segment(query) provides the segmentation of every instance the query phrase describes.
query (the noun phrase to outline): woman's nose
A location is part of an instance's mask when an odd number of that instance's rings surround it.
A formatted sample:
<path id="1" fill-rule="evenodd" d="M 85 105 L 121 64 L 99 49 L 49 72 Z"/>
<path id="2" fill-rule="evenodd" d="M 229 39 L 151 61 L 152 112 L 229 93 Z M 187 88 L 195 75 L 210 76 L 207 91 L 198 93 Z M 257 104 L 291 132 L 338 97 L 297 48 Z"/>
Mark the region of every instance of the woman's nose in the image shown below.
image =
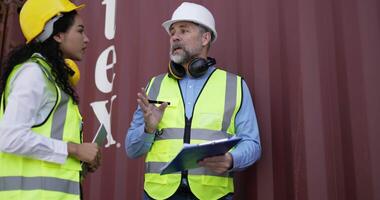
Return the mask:
<path id="1" fill-rule="evenodd" d="M 84 42 L 87 43 L 90 41 L 87 35 L 85 33 L 84 35 Z"/>

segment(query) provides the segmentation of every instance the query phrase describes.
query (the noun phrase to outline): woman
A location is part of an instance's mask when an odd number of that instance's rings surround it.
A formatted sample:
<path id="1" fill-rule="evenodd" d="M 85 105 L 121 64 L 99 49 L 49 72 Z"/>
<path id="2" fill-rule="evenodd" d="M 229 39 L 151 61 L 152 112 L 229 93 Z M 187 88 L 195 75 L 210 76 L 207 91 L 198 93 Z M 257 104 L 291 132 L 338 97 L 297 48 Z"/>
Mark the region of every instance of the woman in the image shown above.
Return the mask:
<path id="1" fill-rule="evenodd" d="M 99 165 L 99 151 L 97 145 L 92 143 L 82 143 L 81 127 L 82 119 L 78 109 L 78 97 L 69 81 L 69 77 L 73 72 L 64 61 L 64 59 L 81 60 L 89 40 L 85 34 L 83 22 L 76 10 L 84 6 L 76 6 L 68 0 L 27 0 L 20 12 L 20 25 L 27 43 L 10 52 L 5 65 L 1 68 L 0 87 L 1 93 L 0 132 L 0 199 L 80 199 L 80 181 L 81 161 L 86 162 L 93 172 Z"/>

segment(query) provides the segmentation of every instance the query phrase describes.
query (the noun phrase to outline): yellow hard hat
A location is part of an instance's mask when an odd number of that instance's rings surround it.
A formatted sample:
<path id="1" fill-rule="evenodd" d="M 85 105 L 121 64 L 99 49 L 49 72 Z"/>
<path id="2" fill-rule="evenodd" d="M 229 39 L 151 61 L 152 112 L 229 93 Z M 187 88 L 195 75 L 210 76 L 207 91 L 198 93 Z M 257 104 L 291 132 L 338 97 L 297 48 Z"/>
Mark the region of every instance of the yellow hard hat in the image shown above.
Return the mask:
<path id="1" fill-rule="evenodd" d="M 80 73 L 79 69 L 77 65 L 73 60 L 69 59 L 65 59 L 65 63 L 66 63 L 68 67 L 74 71 L 74 74 L 70 76 L 69 77 L 70 84 L 73 86 L 76 86 L 78 83 L 80 79 Z"/>
<path id="2" fill-rule="evenodd" d="M 61 13 L 69 12 L 80 8 L 84 7 L 84 4 L 77 6 L 68 0 L 27 0 L 21 9 L 19 18 L 20 24 L 23 34 L 26 39 L 28 44 L 31 41 L 44 31 L 45 24 L 50 20 Z"/>

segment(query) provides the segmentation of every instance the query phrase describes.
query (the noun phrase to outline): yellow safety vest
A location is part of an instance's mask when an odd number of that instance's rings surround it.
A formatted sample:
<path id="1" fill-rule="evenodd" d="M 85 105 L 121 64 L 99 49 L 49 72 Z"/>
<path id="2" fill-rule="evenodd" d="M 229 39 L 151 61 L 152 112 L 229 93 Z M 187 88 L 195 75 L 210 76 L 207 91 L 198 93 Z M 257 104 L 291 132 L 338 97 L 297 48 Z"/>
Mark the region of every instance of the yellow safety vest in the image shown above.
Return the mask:
<path id="1" fill-rule="evenodd" d="M 31 200 L 49 200 L 53 199 L 76 200 L 80 200 L 80 174 L 81 166 L 79 161 L 69 156 L 64 164 L 57 164 L 18 155 L 0 152 L 0 199 Z M 43 58 L 33 55 L 29 61 L 38 63 L 45 75 L 46 83 L 57 95 L 57 99 L 53 109 L 45 121 L 32 127 L 33 132 L 49 138 L 77 143 L 81 143 L 81 132 L 82 118 L 79 112 L 78 106 L 74 103 L 72 98 L 59 88 L 52 78 L 49 65 Z M 2 119 L 6 104 L 6 101 L 9 94 L 9 83 L 23 64 L 19 64 L 11 73 L 7 81 L 7 85 L 1 97 L 0 121 Z"/>
<path id="2" fill-rule="evenodd" d="M 182 97 L 178 81 L 170 77 L 166 74 L 159 75 L 151 80 L 148 88 L 148 95 L 150 99 L 170 102 L 164 113 L 161 121 L 158 126 L 158 130 L 162 131 L 162 135 L 157 135 L 151 148 L 146 157 L 146 163 L 144 189 L 152 198 L 159 199 L 165 199 L 173 195 L 180 185 L 181 172 L 167 175 L 160 175 L 161 168 L 175 157 L 183 146 L 184 140 L 184 134 L 186 126 L 190 128 L 190 143 L 195 144 L 230 137 L 235 134 L 235 117 L 241 105 L 242 96 L 241 81 L 241 77 L 235 75 L 222 70 L 216 69 L 210 76 L 202 89 L 198 98 L 195 103 L 192 117 L 188 125 L 186 123 L 184 103 Z M 217 174 L 204 168 L 198 168 L 196 169 L 188 170 L 188 180 L 191 191 L 197 198 L 211 200 L 220 198 L 234 190 L 232 173 Z"/>

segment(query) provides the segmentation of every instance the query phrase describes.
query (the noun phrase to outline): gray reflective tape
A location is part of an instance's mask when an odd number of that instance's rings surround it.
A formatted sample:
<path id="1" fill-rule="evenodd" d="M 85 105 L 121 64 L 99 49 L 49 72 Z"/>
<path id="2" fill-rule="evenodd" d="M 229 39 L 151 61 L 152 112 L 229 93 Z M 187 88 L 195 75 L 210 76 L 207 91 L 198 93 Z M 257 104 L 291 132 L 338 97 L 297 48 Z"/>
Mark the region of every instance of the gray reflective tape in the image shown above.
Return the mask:
<path id="1" fill-rule="evenodd" d="M 61 95 L 61 99 L 53 116 L 52 123 L 52 129 L 51 138 L 62 140 L 63 138 L 64 127 L 66 118 L 67 109 L 69 98 L 69 97 L 66 93 L 59 89 L 59 91 Z"/>
<path id="2" fill-rule="evenodd" d="M 202 167 L 198 168 L 188 170 L 188 174 L 191 175 L 206 175 L 210 176 L 227 177 L 233 177 L 233 173 L 231 172 L 227 172 L 220 174 L 214 172 L 209 170 Z M 153 173 L 160 174 L 162 170 L 162 168 L 168 163 L 164 162 L 147 162 L 145 165 L 145 173 Z M 177 174 L 182 173 L 179 171 L 172 174 Z"/>
<path id="3" fill-rule="evenodd" d="M 72 181 L 63 179 L 48 177 L 30 177 L 12 176 L 7 177 L 0 177 L 0 191 L 23 190 L 37 190 L 56 191 L 70 194 L 79 195 L 80 193 L 80 189 L 79 182 Z"/>
<path id="4" fill-rule="evenodd" d="M 206 141 L 217 140 L 227 138 L 228 138 L 229 135 L 225 132 L 212 130 L 198 129 L 192 129 L 191 132 L 191 139 L 194 140 L 208 140 Z"/>
<path id="5" fill-rule="evenodd" d="M 164 162 L 148 162 L 146 163 L 145 164 L 145 173 L 153 173 L 160 174 L 162 170 L 162 168 L 168 163 Z M 175 172 L 174 174 L 178 174 L 181 173 L 180 170 L 179 172 Z"/>
<path id="6" fill-rule="evenodd" d="M 57 91 L 57 95 L 61 94 L 61 99 L 54 113 L 52 121 L 52 125 L 51 138 L 62 140 L 63 138 L 65 119 L 66 121 L 66 116 L 69 98 L 69 96 L 57 86 L 56 85 Z M 39 63 L 41 67 L 40 67 L 49 80 L 54 84 L 55 84 L 55 82 L 52 76 L 49 72 L 45 67 L 42 66 L 47 65 L 48 65 L 45 61 L 40 58 L 33 57 L 32 60 Z"/>
<path id="7" fill-rule="evenodd" d="M 224 113 L 222 125 L 222 131 L 226 132 L 230 124 L 234 110 L 236 106 L 237 88 L 237 76 L 233 74 L 227 72 L 226 86 L 225 101 Z"/>
<path id="8" fill-rule="evenodd" d="M 200 129 L 191 129 L 191 140 L 204 140 L 208 141 L 221 139 L 228 138 L 229 135 L 225 132 L 219 131 Z M 184 133 L 184 129 L 180 128 L 169 128 L 165 129 L 162 129 L 162 134 L 160 135 L 156 135 L 155 140 L 159 140 L 176 139 L 183 139 Z"/>
<path id="9" fill-rule="evenodd" d="M 159 140 L 176 139 L 183 139 L 184 133 L 184 129 L 182 128 L 165 128 L 167 129 L 162 129 L 162 134 L 154 136 L 156 141 Z"/>
<path id="10" fill-rule="evenodd" d="M 150 88 L 149 91 L 148 95 L 149 99 L 154 100 L 156 100 L 158 96 L 160 89 L 162 81 L 164 78 L 166 74 L 163 74 L 156 76 L 153 81 L 153 83 L 152 83 Z"/>

